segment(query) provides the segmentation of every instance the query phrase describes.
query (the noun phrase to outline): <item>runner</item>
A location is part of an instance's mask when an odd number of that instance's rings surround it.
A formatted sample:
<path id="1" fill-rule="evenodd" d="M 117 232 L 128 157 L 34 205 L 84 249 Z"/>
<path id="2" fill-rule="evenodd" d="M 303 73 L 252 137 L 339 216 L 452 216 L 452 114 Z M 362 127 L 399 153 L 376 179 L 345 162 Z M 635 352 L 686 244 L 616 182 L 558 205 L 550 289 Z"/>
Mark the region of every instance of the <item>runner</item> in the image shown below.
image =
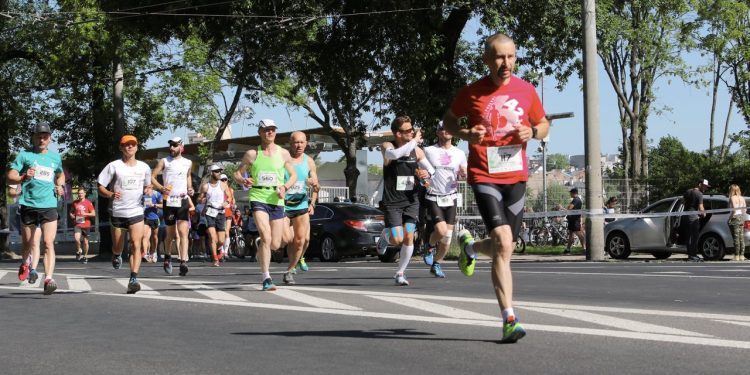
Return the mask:
<path id="1" fill-rule="evenodd" d="M 161 159 L 153 170 L 152 179 L 152 185 L 165 196 L 164 218 L 167 228 L 164 246 L 164 260 L 163 267 L 166 274 L 171 274 L 173 269 L 171 262 L 172 245 L 173 241 L 177 242 L 180 267 L 179 276 L 185 276 L 189 270 L 187 265 L 188 255 L 189 214 L 192 203 L 189 197 L 193 195 L 193 191 L 191 175 L 192 161 L 182 156 L 184 146 L 181 137 L 174 137 L 168 141 L 170 153 L 168 157 Z M 157 176 L 163 172 L 163 185 L 158 183 Z"/>
<path id="2" fill-rule="evenodd" d="M 81 262 L 87 264 L 88 253 L 89 249 L 89 232 L 91 225 L 91 218 L 96 216 L 95 210 L 92 202 L 86 199 L 86 190 L 82 187 L 77 189 L 78 199 L 73 202 L 71 207 L 71 211 L 69 215 L 75 222 L 74 231 L 74 238 L 76 245 L 76 260 Z"/>
<path id="3" fill-rule="evenodd" d="M 235 203 L 234 191 L 229 184 L 227 175 L 222 173 L 220 179 L 226 187 L 225 194 L 226 203 L 224 211 L 225 218 L 224 241 L 221 247 L 221 251 L 220 260 L 226 260 L 229 256 L 229 249 L 231 236 L 230 231 L 232 226 L 231 219 Z"/>
<path id="4" fill-rule="evenodd" d="M 50 295 L 57 289 L 57 285 L 52 277 L 56 261 L 54 242 L 59 216 L 57 209 L 58 205 L 58 199 L 64 195 L 65 176 L 63 172 L 61 159 L 59 154 L 48 150 L 51 139 L 51 129 L 47 123 L 39 123 L 33 127 L 32 141 L 33 149 L 20 152 L 13 161 L 7 173 L 8 184 L 21 184 L 21 195 L 19 200 L 22 229 L 22 263 L 19 268 L 18 277 L 21 281 L 28 280 L 29 284 L 36 284 L 38 277 L 37 268 L 40 256 L 40 246 L 34 241 L 37 227 L 40 226 L 45 247 L 44 268 L 45 272 L 44 289 L 44 295 Z"/>
<path id="5" fill-rule="evenodd" d="M 377 251 L 379 255 L 384 255 L 389 244 L 393 246 L 401 245 L 398 269 L 394 277 L 396 285 L 408 287 L 409 283 L 405 275 L 405 271 L 413 253 L 414 245 L 414 234 L 418 220 L 419 209 L 418 188 L 415 182 L 417 177 L 424 185 L 434 170 L 425 157 L 424 152 L 417 145 L 421 140 L 421 133 L 415 130 L 409 116 L 400 116 L 393 120 L 391 127 L 394 137 L 394 142 L 383 142 L 382 149 L 384 161 L 383 176 L 384 185 L 382 202 L 385 219 L 385 226 L 377 244 Z"/>
<path id="6" fill-rule="evenodd" d="M 145 220 L 143 242 L 142 246 L 144 257 L 148 262 L 155 263 L 158 259 L 158 249 L 160 218 L 159 212 L 163 207 L 162 194 L 157 191 L 152 191 L 151 195 L 144 196 L 144 212 Z"/>
<path id="7" fill-rule="evenodd" d="M 99 192 L 103 197 L 110 199 L 112 212 L 110 220 L 112 229 L 113 257 L 112 263 L 115 270 L 122 266 L 122 254 L 126 230 L 128 234 L 130 249 L 129 264 L 131 273 L 127 288 L 127 294 L 137 293 L 141 288 L 137 278 L 141 262 L 141 248 L 144 230 L 144 195 L 148 196 L 152 194 L 151 177 L 151 170 L 146 163 L 134 159 L 139 145 L 137 139 L 134 135 L 124 135 L 120 141 L 120 150 L 122 154 L 122 158 L 109 163 L 98 176 Z"/>
<path id="8" fill-rule="evenodd" d="M 430 272 L 438 278 L 446 277 L 439 263 L 443 261 L 451 243 L 456 216 L 456 207 L 458 195 L 458 179 L 466 177 L 467 161 L 464 152 L 451 144 L 453 136 L 445 130 L 441 120 L 437 130 L 438 144 L 424 148 L 425 157 L 435 169 L 435 173 L 432 177 L 423 202 L 426 206 L 428 225 L 434 228 L 427 242 L 427 253 L 424 258 L 425 264 L 430 265 Z"/>
<path id="9" fill-rule="evenodd" d="M 303 257 L 310 240 L 310 215 L 314 210 L 314 206 L 319 188 L 317 177 L 317 170 L 313 159 L 304 154 L 307 144 L 306 136 L 303 132 L 295 131 L 290 136 L 290 146 L 289 151 L 297 176 L 297 180 L 286 193 L 285 200 L 285 230 L 283 243 L 287 244 L 287 252 L 289 264 L 283 278 L 284 284 L 295 284 L 292 274 L 298 266 L 305 272 L 309 269 Z M 287 180 L 290 175 L 286 174 Z"/>
<path id="10" fill-rule="evenodd" d="M 447 131 L 459 138 L 469 141 L 468 180 L 472 187 L 479 210 L 490 237 L 475 243 L 469 231 L 463 230 L 458 237 L 463 248 L 459 255 L 459 266 L 464 275 L 471 276 L 474 271 L 476 252 L 492 257 L 492 280 L 503 317 L 503 342 L 514 342 L 525 336 L 525 331 L 516 318 L 512 305 L 513 288 L 510 261 L 522 219 L 528 168 L 526 153 L 527 142 L 532 138 L 541 139 L 547 135 L 550 126 L 534 86 L 513 75 L 516 59 L 516 47 L 512 39 L 499 33 L 487 38 L 482 60 L 489 69 L 489 75 L 461 89 L 444 117 L 444 124 Z M 468 120 L 468 128 L 460 128 L 459 121 L 462 117 Z"/>
<path id="11" fill-rule="evenodd" d="M 220 176 L 225 176 L 222 174 L 223 168 L 215 164 L 210 167 L 211 176 L 209 180 L 201 185 L 198 202 L 205 204 L 204 211 L 200 214 L 204 214 L 206 218 L 207 231 L 210 241 L 209 241 L 212 258 L 212 265 L 218 268 L 221 255 L 217 254 L 217 248 L 222 248 L 224 241 L 226 220 L 225 219 L 225 207 L 229 204 L 226 200 L 226 194 L 227 186 L 225 182 L 221 181 Z"/>
<path id="12" fill-rule="evenodd" d="M 262 287 L 263 291 L 272 291 L 276 289 L 269 272 L 270 266 L 270 255 L 272 250 L 278 250 L 281 244 L 284 228 L 284 198 L 287 190 L 297 182 L 297 176 L 289 152 L 275 144 L 276 131 L 277 127 L 274 121 L 269 119 L 262 119 L 259 124 L 259 134 L 262 144 L 256 149 L 251 149 L 246 152 L 238 169 L 234 175 L 235 181 L 251 188 L 249 194 L 254 220 L 259 232 L 260 238 L 258 253 L 263 282 Z M 284 169 L 288 172 L 290 177 L 288 181 L 284 182 Z M 251 177 L 247 178 L 242 176 L 249 167 Z"/>

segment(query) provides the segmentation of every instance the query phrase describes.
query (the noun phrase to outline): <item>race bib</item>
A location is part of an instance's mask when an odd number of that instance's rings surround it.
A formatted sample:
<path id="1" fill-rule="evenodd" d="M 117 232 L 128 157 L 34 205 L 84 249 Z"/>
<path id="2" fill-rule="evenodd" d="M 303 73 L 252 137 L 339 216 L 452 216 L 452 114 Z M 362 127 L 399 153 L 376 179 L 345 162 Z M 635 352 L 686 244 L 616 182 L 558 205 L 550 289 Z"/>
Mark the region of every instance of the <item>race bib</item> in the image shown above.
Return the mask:
<path id="1" fill-rule="evenodd" d="M 52 168 L 40 166 L 34 166 L 35 170 L 34 179 L 38 180 L 53 183 L 54 171 Z"/>
<path id="2" fill-rule="evenodd" d="M 137 190 L 141 188 L 140 182 L 144 179 L 138 177 L 134 175 L 130 175 L 132 176 L 125 176 L 121 181 L 121 186 L 122 190 Z"/>
<path id="3" fill-rule="evenodd" d="M 167 200 L 167 206 L 170 207 L 178 207 L 178 208 L 182 206 L 182 201 L 181 197 L 177 196 L 169 196 Z"/>
<path id="4" fill-rule="evenodd" d="M 258 175 L 258 180 L 256 184 L 258 186 L 267 186 L 274 187 L 278 185 L 277 180 L 278 182 L 278 174 L 274 172 L 260 172 Z"/>
<path id="5" fill-rule="evenodd" d="M 498 173 L 519 171 L 523 170 L 522 145 L 508 145 L 510 146 L 494 147 L 487 147 L 488 167 L 488 172 L 491 174 Z"/>
<path id="6" fill-rule="evenodd" d="M 399 191 L 409 191 L 414 189 L 415 180 L 415 176 L 397 176 L 396 186 L 396 190 Z"/>
<path id="7" fill-rule="evenodd" d="M 439 207 L 450 207 L 454 205 L 454 201 L 453 197 L 454 197 L 452 194 L 450 195 L 441 196 L 437 197 L 437 203 Z"/>
<path id="8" fill-rule="evenodd" d="M 304 191 L 304 182 L 300 182 L 298 181 L 292 186 L 287 190 L 287 194 L 302 194 Z"/>
<path id="9" fill-rule="evenodd" d="M 85 222 L 85 217 L 83 216 L 77 216 L 75 217 L 75 221 L 77 224 L 81 224 Z"/>
<path id="10" fill-rule="evenodd" d="M 144 207 L 149 207 L 153 206 L 152 197 L 148 196 L 144 196 L 143 201 L 143 202 Z"/>
<path id="11" fill-rule="evenodd" d="M 208 207 L 206 211 L 206 216 L 208 216 L 214 218 L 218 215 L 219 211 L 218 209 L 212 207 Z"/>

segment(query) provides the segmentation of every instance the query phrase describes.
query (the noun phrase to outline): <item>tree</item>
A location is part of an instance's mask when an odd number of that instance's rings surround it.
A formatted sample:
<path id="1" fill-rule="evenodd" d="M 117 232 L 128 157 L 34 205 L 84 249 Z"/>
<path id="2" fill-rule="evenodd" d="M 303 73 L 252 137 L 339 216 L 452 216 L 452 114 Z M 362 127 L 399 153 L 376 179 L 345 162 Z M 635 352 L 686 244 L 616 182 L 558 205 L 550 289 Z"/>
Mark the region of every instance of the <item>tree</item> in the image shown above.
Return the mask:
<path id="1" fill-rule="evenodd" d="M 568 156 L 563 154 L 551 154 L 547 156 L 547 170 L 553 170 L 557 169 L 562 170 L 568 169 L 570 166 L 570 162 Z"/>

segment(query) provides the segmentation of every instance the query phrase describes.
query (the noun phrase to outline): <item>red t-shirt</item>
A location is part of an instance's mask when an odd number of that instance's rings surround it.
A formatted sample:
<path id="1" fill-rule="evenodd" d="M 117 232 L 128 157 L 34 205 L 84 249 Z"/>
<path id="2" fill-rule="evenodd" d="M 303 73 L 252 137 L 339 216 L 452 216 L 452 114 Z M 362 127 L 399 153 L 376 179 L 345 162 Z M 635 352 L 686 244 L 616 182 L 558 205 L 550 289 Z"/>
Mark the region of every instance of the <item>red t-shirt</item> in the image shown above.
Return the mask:
<path id="1" fill-rule="evenodd" d="M 528 180 L 528 161 L 526 157 L 526 143 L 521 142 L 513 128 L 514 123 L 530 127 L 532 123 L 536 124 L 544 118 L 545 113 L 535 89 L 531 84 L 515 76 L 511 76 L 509 84 L 497 87 L 488 76 L 462 88 L 451 105 L 452 112 L 457 118 L 467 117 L 469 126 L 483 124 L 487 130 L 481 144 L 469 144 L 468 171 L 468 182 L 472 184 L 480 183 L 509 184 Z"/>
<path id="2" fill-rule="evenodd" d="M 72 204 L 72 211 L 75 216 L 75 226 L 81 228 L 90 228 L 91 224 L 90 217 L 86 216 L 82 214 L 94 211 L 93 205 L 88 199 L 84 199 L 79 201 L 74 201 Z"/>

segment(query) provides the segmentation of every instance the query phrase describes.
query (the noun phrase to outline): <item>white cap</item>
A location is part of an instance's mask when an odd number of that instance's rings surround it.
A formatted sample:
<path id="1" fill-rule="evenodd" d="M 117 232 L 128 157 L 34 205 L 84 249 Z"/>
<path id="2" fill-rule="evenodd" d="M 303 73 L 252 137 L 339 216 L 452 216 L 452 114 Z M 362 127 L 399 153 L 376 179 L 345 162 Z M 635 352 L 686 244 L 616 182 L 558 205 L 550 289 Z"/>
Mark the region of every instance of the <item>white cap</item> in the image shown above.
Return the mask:
<path id="1" fill-rule="evenodd" d="M 707 179 L 703 179 L 701 183 L 707 187 L 710 187 L 709 183 Z"/>
<path id="2" fill-rule="evenodd" d="M 259 128 L 262 129 L 266 128 L 271 127 L 277 128 L 277 126 L 273 120 L 271 119 L 261 119 L 259 123 Z"/>
<path id="3" fill-rule="evenodd" d="M 220 180 L 227 179 L 228 181 L 228 176 L 225 174 L 221 174 L 220 176 Z"/>
<path id="4" fill-rule="evenodd" d="M 170 145 L 175 144 L 180 144 L 182 143 L 182 139 L 179 137 L 173 137 L 173 138 L 168 141 L 168 142 Z"/>
<path id="5" fill-rule="evenodd" d="M 211 171 L 223 170 L 223 168 L 217 164 L 213 164 L 210 168 L 210 172 Z"/>

